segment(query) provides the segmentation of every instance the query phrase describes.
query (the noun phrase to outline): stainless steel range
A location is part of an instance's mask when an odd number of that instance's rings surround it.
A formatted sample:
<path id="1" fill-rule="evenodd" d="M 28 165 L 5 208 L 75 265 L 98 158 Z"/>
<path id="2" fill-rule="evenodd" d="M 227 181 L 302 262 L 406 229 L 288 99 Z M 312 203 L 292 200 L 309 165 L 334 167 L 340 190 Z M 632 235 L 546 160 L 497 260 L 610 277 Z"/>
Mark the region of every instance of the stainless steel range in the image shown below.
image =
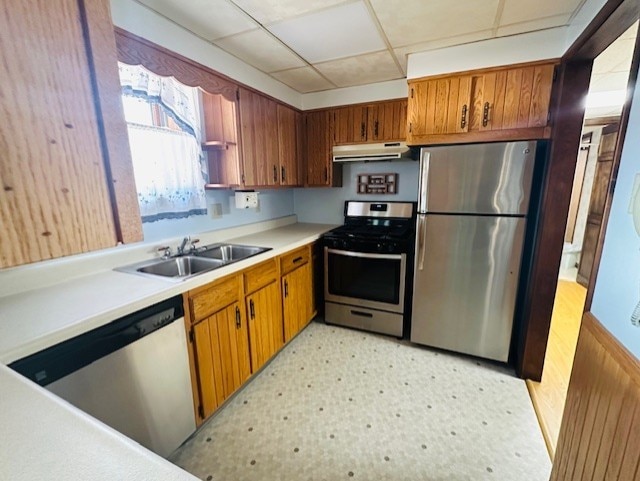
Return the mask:
<path id="1" fill-rule="evenodd" d="M 324 257 L 325 322 L 401 337 L 407 333 L 411 303 L 407 296 L 410 292 L 413 264 L 414 229 L 416 208 L 413 202 L 370 202 L 346 201 L 345 206 L 345 224 L 323 235 Z"/>

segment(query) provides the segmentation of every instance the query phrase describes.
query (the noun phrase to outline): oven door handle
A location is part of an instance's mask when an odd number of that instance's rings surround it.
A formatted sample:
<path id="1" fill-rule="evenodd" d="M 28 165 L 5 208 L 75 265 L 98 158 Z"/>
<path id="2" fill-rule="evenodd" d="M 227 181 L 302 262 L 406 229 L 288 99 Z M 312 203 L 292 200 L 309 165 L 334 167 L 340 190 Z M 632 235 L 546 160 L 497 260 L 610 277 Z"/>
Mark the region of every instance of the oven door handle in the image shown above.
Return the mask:
<path id="1" fill-rule="evenodd" d="M 425 239 L 426 233 L 424 228 L 426 220 L 424 215 L 418 215 L 418 227 L 417 225 L 418 233 L 418 270 L 422 271 L 424 267 L 425 253 Z"/>
<path id="2" fill-rule="evenodd" d="M 341 255 L 352 257 L 365 258 L 376 259 L 380 259 L 401 260 L 405 254 L 388 254 L 366 253 L 333 249 L 327 249 L 327 252 L 332 254 Z"/>

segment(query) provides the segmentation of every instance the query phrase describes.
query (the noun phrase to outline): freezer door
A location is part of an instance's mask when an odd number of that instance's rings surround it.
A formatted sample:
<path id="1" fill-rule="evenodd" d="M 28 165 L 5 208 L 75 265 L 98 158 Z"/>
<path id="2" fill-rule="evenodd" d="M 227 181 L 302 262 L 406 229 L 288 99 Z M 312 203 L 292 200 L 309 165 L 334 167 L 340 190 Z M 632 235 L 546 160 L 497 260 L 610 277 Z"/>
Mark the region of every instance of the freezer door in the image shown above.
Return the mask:
<path id="1" fill-rule="evenodd" d="M 525 215 L 528 209 L 536 147 L 535 141 L 464 145 L 423 149 L 421 153 L 421 176 L 419 196 L 419 212 L 501 214 Z"/>
<path id="2" fill-rule="evenodd" d="M 508 358 L 525 225 L 525 218 L 511 217 L 428 215 L 418 218 L 418 237 L 414 283 L 411 341 L 418 343 L 506 362 Z"/>

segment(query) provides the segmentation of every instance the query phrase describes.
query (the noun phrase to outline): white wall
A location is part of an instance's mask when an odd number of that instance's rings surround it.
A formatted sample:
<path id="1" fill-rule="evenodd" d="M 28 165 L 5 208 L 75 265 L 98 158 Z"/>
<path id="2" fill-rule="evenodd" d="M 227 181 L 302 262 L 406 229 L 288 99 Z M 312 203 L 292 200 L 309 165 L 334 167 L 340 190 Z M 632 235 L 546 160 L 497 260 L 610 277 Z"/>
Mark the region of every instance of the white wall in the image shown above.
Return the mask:
<path id="1" fill-rule="evenodd" d="M 303 109 L 308 110 L 356 103 L 360 103 L 407 97 L 408 92 L 406 79 L 402 79 L 383 82 L 360 86 L 340 88 L 326 91 L 304 94 L 303 97 Z"/>
<path id="2" fill-rule="evenodd" d="M 192 216 L 184 219 L 171 219 L 143 224 L 144 242 L 151 242 L 177 236 L 190 235 L 208 231 L 224 229 L 292 215 L 294 211 L 294 197 L 292 189 L 272 190 L 265 190 L 259 191 L 259 207 L 255 209 L 239 209 L 235 208 L 234 192 L 229 190 L 213 191 L 207 191 L 207 204 L 208 208 L 215 203 L 221 204 L 222 210 L 222 216 L 214 219 L 207 215 Z"/>
<path id="3" fill-rule="evenodd" d="M 586 0 L 580 9 L 571 20 L 567 33 L 565 41 L 565 49 L 568 49 L 584 30 L 605 4 L 607 0 Z"/>
<path id="4" fill-rule="evenodd" d="M 342 224 L 344 219 L 344 200 L 383 201 L 417 201 L 419 165 L 418 161 L 394 161 L 392 162 L 379 162 L 367 163 L 359 162 L 343 164 L 343 188 L 316 188 L 294 189 L 294 199 L 295 211 L 299 222 L 305 222 L 335 224 Z M 363 173 L 399 173 L 398 193 L 394 195 L 364 195 L 356 193 L 357 175 Z"/>
<path id="5" fill-rule="evenodd" d="M 559 27 L 536 32 L 497 38 L 461 45 L 412 54 L 408 55 L 407 78 L 418 78 L 426 76 L 505 65 L 561 57 L 565 50 L 567 27 Z"/>
<path id="6" fill-rule="evenodd" d="M 636 232 L 629 210 L 633 186 L 636 175 L 640 174 L 640 88 L 636 87 L 622 154 L 610 215 L 606 230 L 606 236 L 595 288 L 591 311 L 618 340 L 637 357 L 640 357 L 640 327 L 633 326 L 629 320 L 640 299 L 640 232 Z"/>

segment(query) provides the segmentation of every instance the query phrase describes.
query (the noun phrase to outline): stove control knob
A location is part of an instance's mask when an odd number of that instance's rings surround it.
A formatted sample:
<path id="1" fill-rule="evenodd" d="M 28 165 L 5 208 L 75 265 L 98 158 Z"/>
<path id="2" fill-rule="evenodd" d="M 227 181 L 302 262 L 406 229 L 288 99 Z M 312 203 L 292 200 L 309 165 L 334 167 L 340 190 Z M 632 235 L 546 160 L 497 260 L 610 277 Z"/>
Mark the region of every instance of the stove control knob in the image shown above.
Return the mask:
<path id="1" fill-rule="evenodd" d="M 378 243 L 376 247 L 378 252 L 382 252 L 384 247 L 382 244 Z"/>
<path id="2" fill-rule="evenodd" d="M 392 253 L 397 250 L 397 244 L 395 243 L 389 243 L 387 247 L 388 252 Z"/>

